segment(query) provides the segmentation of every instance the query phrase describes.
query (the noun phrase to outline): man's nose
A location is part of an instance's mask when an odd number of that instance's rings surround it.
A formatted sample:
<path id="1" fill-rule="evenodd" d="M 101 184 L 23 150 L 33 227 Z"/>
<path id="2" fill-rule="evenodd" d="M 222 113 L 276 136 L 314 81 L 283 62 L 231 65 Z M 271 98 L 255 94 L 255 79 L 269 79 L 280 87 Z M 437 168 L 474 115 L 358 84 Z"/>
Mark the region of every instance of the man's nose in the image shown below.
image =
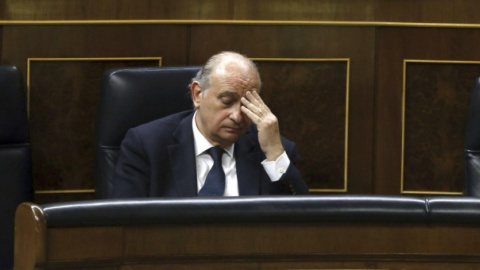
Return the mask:
<path id="1" fill-rule="evenodd" d="M 233 106 L 232 109 L 231 114 L 230 112 L 230 117 L 234 122 L 239 123 L 241 122 L 244 116 L 243 117 L 243 112 L 241 110 L 241 104 L 237 106 Z"/>

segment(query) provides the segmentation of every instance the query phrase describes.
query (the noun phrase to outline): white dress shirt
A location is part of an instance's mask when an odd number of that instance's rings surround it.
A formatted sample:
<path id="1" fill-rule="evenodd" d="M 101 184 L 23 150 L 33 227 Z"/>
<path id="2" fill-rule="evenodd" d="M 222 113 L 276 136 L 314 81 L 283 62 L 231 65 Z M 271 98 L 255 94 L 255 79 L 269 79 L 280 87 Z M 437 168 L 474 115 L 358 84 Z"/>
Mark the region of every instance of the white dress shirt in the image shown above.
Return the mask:
<path id="1" fill-rule="evenodd" d="M 203 135 L 199 130 L 196 124 L 195 117 L 196 119 L 196 111 L 192 121 L 192 125 L 194 140 L 196 161 L 197 183 L 197 193 L 203 187 L 208 173 L 213 166 L 214 162 L 212 158 L 206 151 L 213 146 Z M 234 144 L 225 149 L 225 153 L 222 156 L 222 164 L 225 175 L 225 189 L 224 196 L 239 196 L 238 180 L 236 170 L 236 163 L 234 153 L 234 149 L 235 145 Z M 272 182 L 278 181 L 285 172 L 290 164 L 290 161 L 285 151 L 276 161 L 269 161 L 265 160 L 261 163 Z"/>

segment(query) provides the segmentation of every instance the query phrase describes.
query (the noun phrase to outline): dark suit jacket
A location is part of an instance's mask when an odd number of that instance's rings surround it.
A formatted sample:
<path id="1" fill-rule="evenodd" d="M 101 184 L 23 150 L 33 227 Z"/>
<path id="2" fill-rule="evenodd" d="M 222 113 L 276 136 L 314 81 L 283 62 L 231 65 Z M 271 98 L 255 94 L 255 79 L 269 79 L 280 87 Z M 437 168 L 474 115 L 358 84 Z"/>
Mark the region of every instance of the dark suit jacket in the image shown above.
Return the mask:
<path id="1" fill-rule="evenodd" d="M 139 197 L 192 197 L 197 196 L 197 181 L 192 120 L 195 111 L 190 110 L 168 116 L 131 129 L 127 133 L 121 145 L 121 153 L 115 171 L 111 197 L 116 198 Z M 234 154 L 236 159 L 237 175 L 240 195 L 281 194 L 308 194 L 308 188 L 302 179 L 294 164 L 298 157 L 295 144 L 287 139 L 282 138 L 283 145 L 291 161 L 291 165 L 279 181 L 272 183 L 261 164 L 265 157 L 259 146 L 256 127 L 252 125 L 248 132 L 236 142 Z"/>

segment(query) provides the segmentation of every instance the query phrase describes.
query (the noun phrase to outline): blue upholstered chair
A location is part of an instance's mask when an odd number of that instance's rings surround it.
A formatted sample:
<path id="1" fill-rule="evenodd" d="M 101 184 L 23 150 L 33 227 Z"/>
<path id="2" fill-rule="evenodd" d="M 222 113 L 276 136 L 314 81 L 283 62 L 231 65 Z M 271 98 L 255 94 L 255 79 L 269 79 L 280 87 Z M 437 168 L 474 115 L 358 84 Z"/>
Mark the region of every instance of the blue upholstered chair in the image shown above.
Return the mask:
<path id="1" fill-rule="evenodd" d="M 0 68 L 0 269 L 11 269 L 13 265 L 14 239 L 14 226 L 15 210 L 20 203 L 26 201 L 32 201 L 31 158 L 30 151 L 28 121 L 26 106 L 26 96 L 23 78 L 20 71 L 14 66 L 1 65 Z"/>
<path id="2" fill-rule="evenodd" d="M 107 198 L 111 186 L 114 168 L 120 153 L 120 145 L 123 138 L 128 129 L 136 126 L 176 112 L 189 109 L 193 106 L 190 96 L 189 85 L 192 79 L 200 69 L 200 67 L 152 67 L 148 68 L 132 68 L 112 70 L 105 73 L 102 81 L 100 106 L 98 114 L 97 131 L 96 160 L 97 166 L 96 193 L 98 198 Z"/>
<path id="3" fill-rule="evenodd" d="M 465 160 L 466 176 L 465 195 L 469 196 L 480 197 L 480 76 L 475 81 L 472 91 L 469 110 L 467 127 L 465 139 L 465 145 L 464 149 L 465 153 Z"/>

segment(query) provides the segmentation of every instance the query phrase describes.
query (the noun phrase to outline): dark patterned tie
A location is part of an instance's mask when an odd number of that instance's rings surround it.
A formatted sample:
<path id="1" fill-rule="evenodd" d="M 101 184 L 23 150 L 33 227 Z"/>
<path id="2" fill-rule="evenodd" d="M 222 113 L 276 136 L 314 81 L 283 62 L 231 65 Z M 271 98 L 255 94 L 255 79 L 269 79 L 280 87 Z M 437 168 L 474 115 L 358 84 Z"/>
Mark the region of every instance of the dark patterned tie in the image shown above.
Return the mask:
<path id="1" fill-rule="evenodd" d="M 213 166 L 207 176 L 204 185 L 199 192 L 197 196 L 223 196 L 225 188 L 225 174 L 223 170 L 222 161 L 222 156 L 224 152 L 223 148 L 217 147 L 212 147 L 207 151 L 212 158 L 214 162 Z"/>

